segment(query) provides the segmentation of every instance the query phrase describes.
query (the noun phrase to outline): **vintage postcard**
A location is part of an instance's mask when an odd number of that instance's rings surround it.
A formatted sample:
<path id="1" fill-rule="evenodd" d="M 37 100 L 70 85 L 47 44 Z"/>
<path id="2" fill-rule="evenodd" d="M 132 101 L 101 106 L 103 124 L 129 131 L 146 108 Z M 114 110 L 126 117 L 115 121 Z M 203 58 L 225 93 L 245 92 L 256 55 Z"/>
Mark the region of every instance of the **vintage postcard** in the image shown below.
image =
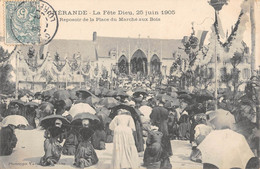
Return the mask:
<path id="1" fill-rule="evenodd" d="M 165 168 L 188 169 L 217 168 L 221 169 L 232 168 L 259 168 L 260 146 L 260 116 L 259 112 L 260 98 L 260 0 L 96 0 L 0 0 L 0 169 L 69 168 L 98 168 L 102 169 L 119 168 Z"/>

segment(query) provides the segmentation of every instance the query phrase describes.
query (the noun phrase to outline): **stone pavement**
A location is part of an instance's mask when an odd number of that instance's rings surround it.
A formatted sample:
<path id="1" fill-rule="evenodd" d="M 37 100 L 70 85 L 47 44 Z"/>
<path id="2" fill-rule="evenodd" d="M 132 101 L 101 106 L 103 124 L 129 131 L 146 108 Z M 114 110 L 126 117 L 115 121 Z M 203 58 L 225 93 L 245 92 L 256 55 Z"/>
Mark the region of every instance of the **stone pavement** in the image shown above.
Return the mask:
<path id="1" fill-rule="evenodd" d="M 12 168 L 13 169 L 28 169 L 43 168 L 45 169 L 50 168 L 59 169 L 57 168 L 67 169 L 71 168 L 75 169 L 77 167 L 73 166 L 74 160 L 74 156 L 66 156 L 62 155 L 60 160 L 58 164 L 53 167 L 45 167 L 38 165 L 40 159 L 44 154 L 43 146 L 44 138 L 43 136 L 45 131 L 36 129 L 34 130 L 16 130 L 15 132 L 17 136 L 18 140 L 16 147 L 13 153 L 9 156 L 0 156 L 0 169 Z M 173 151 L 173 155 L 170 160 L 174 169 L 190 169 L 188 168 L 197 169 L 202 169 L 202 164 L 196 163 L 189 160 L 189 156 L 191 152 L 191 148 L 188 141 L 175 140 L 171 141 Z M 106 150 L 96 150 L 99 160 L 98 164 L 88 168 L 93 168 L 110 169 L 112 155 L 113 143 L 108 143 L 110 144 L 106 144 Z M 142 164 L 143 157 L 143 153 L 140 153 L 140 161 Z"/>

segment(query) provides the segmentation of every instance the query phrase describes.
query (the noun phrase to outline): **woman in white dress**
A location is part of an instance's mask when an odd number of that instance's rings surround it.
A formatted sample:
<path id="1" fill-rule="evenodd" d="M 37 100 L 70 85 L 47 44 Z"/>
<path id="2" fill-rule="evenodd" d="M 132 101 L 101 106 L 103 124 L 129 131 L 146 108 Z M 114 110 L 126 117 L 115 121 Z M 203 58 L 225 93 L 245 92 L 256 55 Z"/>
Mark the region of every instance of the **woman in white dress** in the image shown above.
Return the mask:
<path id="1" fill-rule="evenodd" d="M 113 146 L 112 166 L 111 167 L 115 169 L 126 168 L 134 168 L 132 169 L 138 168 L 140 163 L 139 160 L 137 149 L 135 145 L 135 139 L 134 141 L 133 131 L 135 131 L 135 124 L 133 118 L 129 115 L 126 113 L 130 113 L 123 110 L 119 110 L 118 114 L 111 122 L 109 126 L 110 129 L 114 131 Z"/>

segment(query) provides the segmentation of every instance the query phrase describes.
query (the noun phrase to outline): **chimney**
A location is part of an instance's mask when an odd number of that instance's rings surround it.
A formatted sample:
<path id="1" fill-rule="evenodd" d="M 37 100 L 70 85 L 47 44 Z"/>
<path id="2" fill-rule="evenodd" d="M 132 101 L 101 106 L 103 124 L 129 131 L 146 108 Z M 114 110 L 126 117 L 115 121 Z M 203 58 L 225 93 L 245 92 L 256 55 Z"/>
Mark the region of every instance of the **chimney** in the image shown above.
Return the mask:
<path id="1" fill-rule="evenodd" d="M 93 42 L 95 42 L 97 38 L 97 32 L 93 32 Z"/>

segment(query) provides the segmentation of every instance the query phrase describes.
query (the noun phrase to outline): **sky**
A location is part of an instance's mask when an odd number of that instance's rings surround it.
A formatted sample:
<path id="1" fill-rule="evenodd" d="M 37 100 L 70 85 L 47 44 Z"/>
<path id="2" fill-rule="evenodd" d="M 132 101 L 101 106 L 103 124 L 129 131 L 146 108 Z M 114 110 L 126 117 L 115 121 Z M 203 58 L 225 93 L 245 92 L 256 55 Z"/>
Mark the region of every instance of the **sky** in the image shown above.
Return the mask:
<path id="1" fill-rule="evenodd" d="M 92 13 L 93 10 L 97 11 L 110 10 L 115 11 L 120 10 L 129 11 L 134 11 L 138 10 L 149 11 L 174 10 L 175 14 L 173 15 L 161 16 L 161 22 L 59 22 L 59 29 L 54 39 L 73 39 L 92 40 L 92 32 L 96 31 L 98 36 L 119 37 L 144 38 L 150 37 L 151 38 L 176 39 L 181 39 L 185 36 L 189 36 L 191 32 L 191 24 L 193 21 L 195 30 L 206 30 L 210 31 L 210 28 L 214 21 L 214 11 L 213 7 L 209 5 L 208 0 L 130 0 L 132 1 L 126 0 L 77 0 L 70 1 L 58 0 L 46 0 L 56 11 L 63 10 L 67 11 L 70 10 L 86 10 Z M 225 5 L 219 13 L 224 32 L 230 32 L 231 26 L 234 25 L 238 17 L 241 7 L 240 7 L 242 0 L 229 0 L 228 5 Z M 244 34 L 244 41 L 250 46 L 251 44 L 250 23 L 247 23 L 247 28 Z M 256 18 L 257 43 L 256 46 L 259 46 L 260 37 L 259 33 L 260 23 Z M 257 0 L 255 14 L 258 19 L 260 15 L 260 2 Z M 260 65 L 260 50 L 258 47 L 257 52 L 257 65 Z M 59 15 L 58 18 L 74 18 L 78 16 L 63 16 Z M 3 21 L 2 11 L 0 14 L 0 23 L 4 22 Z M 3 36 L 3 30 L 1 27 L 0 32 L 0 36 Z M 91 16 L 82 16 L 88 18 Z"/>

